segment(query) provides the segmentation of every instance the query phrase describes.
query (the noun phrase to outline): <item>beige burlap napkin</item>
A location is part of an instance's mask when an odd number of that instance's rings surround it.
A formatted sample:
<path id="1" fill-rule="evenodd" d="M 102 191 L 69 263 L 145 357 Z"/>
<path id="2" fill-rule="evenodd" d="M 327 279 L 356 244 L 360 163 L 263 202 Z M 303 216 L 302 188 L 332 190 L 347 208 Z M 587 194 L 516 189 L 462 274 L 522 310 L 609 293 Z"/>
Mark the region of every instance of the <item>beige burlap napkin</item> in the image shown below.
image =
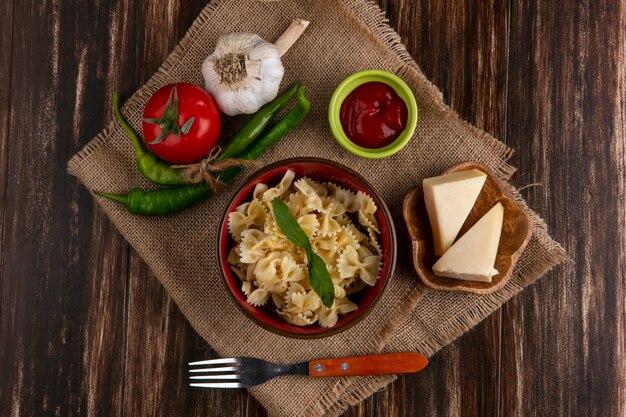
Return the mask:
<path id="1" fill-rule="evenodd" d="M 155 75 L 125 104 L 124 113 L 140 132 L 142 108 L 150 95 L 165 83 L 185 81 L 201 85 L 200 64 L 212 50 L 218 35 L 234 31 L 252 31 L 269 40 L 275 40 L 295 17 L 312 21 L 310 27 L 285 57 L 286 76 L 283 86 L 299 81 L 306 85 L 307 96 L 311 98 L 313 110 L 302 126 L 262 157 L 263 163 L 299 156 L 315 156 L 334 160 L 351 167 L 367 178 L 382 195 L 392 212 L 398 233 L 399 257 L 395 275 L 380 302 L 367 318 L 344 333 L 320 340 L 296 340 L 282 337 L 261 329 L 242 314 L 225 292 L 216 263 L 216 233 L 221 215 L 231 194 L 246 179 L 244 174 L 224 192 L 181 214 L 165 217 L 139 217 L 130 214 L 118 204 L 96 198 L 120 231 L 151 268 L 194 327 L 221 356 L 250 356 L 286 363 L 327 356 L 364 354 L 385 351 L 414 350 L 430 355 L 482 320 L 513 295 L 537 279 L 547 270 L 565 259 L 564 250 L 548 236 L 543 220 L 529 210 L 533 223 L 533 235 L 516 268 L 511 282 L 496 294 L 484 296 L 459 293 L 430 291 L 420 284 L 412 270 L 409 255 L 409 241 L 401 215 L 401 203 L 406 192 L 425 177 L 435 175 L 456 162 L 471 160 L 485 163 L 506 180 L 515 171 L 506 161 L 512 152 L 504 144 L 463 121 L 442 102 L 441 94 L 422 74 L 376 6 L 365 0 L 326 1 L 314 0 L 295 1 L 214 0 L 207 6 L 179 45 Z M 333 89 L 349 74 L 364 69 L 383 69 L 399 75 L 413 90 L 421 112 L 414 138 L 402 152 L 382 160 L 365 160 L 347 153 L 333 139 L 327 123 L 326 110 Z M 339 379 L 310 379 L 296 376 L 279 378 L 250 390 L 272 416 L 335 416 L 392 381 L 394 377 L 366 377 Z M 69 161 L 69 172 L 79 178 L 89 189 L 123 193 L 136 186 L 148 189 L 153 187 L 142 178 L 135 167 L 132 148 L 122 129 L 113 123 Z M 225 137 L 240 125 L 243 118 L 225 118 Z"/>

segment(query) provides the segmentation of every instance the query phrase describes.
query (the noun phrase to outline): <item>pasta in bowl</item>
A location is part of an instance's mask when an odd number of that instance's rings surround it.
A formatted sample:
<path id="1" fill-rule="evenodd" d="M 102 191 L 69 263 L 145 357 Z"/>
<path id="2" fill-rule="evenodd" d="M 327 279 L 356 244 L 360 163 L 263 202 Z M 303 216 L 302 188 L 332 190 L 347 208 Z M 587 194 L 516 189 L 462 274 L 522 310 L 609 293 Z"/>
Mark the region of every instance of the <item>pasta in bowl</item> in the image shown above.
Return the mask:
<path id="1" fill-rule="evenodd" d="M 313 158 L 297 158 L 276 163 L 255 172 L 234 196 L 225 213 L 218 236 L 218 256 L 221 270 L 228 290 L 244 313 L 262 327 L 284 336 L 306 338 L 324 337 L 344 330 L 361 320 L 378 300 L 393 273 L 396 255 L 396 240 L 392 219 L 384 202 L 360 175 L 346 167 L 328 160 Z M 327 268 L 334 291 L 334 301 L 326 306 L 311 284 L 309 277 L 307 252 L 290 241 L 277 223 L 271 201 L 281 199 L 308 239 L 313 252 L 319 256 Z"/>

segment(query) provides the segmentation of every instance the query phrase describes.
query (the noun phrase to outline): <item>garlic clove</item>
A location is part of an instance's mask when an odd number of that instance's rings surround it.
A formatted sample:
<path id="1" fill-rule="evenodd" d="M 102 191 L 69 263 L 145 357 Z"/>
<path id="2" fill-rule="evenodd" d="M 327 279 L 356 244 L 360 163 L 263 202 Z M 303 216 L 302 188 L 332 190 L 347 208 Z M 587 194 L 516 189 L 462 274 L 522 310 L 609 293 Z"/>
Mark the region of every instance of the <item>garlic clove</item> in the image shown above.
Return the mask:
<path id="1" fill-rule="evenodd" d="M 221 96 L 222 104 L 220 107 L 224 113 L 228 115 L 245 114 L 251 114 L 257 111 L 262 105 L 258 99 L 257 94 L 253 91 L 252 87 L 246 87 L 235 91 L 224 91 Z"/>

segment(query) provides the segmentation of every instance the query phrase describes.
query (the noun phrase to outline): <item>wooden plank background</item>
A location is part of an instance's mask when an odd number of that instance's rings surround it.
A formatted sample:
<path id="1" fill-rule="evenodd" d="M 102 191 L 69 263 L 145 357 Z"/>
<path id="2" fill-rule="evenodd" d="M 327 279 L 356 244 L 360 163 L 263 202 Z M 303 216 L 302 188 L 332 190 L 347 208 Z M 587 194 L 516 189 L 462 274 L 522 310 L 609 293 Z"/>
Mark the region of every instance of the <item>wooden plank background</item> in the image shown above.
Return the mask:
<path id="1" fill-rule="evenodd" d="M 463 117 L 517 149 L 512 161 L 519 169 L 513 181 L 519 186 L 536 184 L 522 191 L 531 206 L 544 217 L 553 236 L 564 245 L 574 261 L 548 274 L 470 332 L 435 355 L 429 367 L 418 376 L 405 377 L 347 412 L 345 416 L 626 416 L 626 333 L 625 326 L 626 268 L 625 135 L 625 29 L 626 5 L 624 1 L 456 0 L 378 0 L 425 74 L 441 89 L 447 102 Z M 186 389 L 184 365 L 189 358 L 214 355 L 208 346 L 197 336 L 139 257 L 132 251 L 77 181 L 66 174 L 66 162 L 111 119 L 111 92 L 132 93 L 153 74 L 205 5 L 206 0 L 18 0 L 0 1 L 0 155 L 0 228 L 0 416 L 143 416 L 148 415 L 265 416 L 263 409 L 244 391 L 194 391 Z"/>

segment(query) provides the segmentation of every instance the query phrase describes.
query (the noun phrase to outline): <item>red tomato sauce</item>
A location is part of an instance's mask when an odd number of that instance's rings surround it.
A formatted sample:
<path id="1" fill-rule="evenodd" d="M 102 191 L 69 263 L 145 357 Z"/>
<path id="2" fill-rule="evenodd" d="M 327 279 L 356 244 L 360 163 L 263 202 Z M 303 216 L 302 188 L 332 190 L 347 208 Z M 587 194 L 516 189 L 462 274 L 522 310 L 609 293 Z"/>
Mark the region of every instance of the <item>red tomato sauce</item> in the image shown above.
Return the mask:
<path id="1" fill-rule="evenodd" d="M 359 86 L 348 95 L 342 103 L 340 111 L 340 120 L 344 131 L 350 140 L 357 145 L 370 149 L 380 148 L 390 144 L 399 136 L 406 126 L 408 115 L 408 110 L 405 103 L 390 86 L 381 82 L 369 82 Z"/>

